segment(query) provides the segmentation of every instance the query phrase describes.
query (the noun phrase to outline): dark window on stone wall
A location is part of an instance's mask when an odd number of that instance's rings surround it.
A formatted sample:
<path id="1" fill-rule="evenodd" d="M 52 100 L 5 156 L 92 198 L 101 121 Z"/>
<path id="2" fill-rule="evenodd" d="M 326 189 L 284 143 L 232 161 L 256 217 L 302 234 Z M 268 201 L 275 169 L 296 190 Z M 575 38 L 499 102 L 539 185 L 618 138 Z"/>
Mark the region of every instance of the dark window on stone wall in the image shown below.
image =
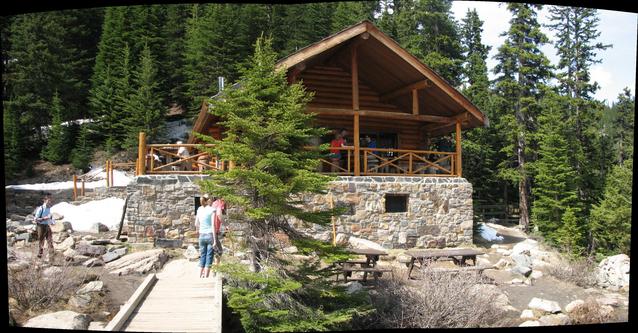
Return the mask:
<path id="1" fill-rule="evenodd" d="M 408 194 L 385 194 L 385 212 L 390 213 L 407 212 L 408 200 Z"/>

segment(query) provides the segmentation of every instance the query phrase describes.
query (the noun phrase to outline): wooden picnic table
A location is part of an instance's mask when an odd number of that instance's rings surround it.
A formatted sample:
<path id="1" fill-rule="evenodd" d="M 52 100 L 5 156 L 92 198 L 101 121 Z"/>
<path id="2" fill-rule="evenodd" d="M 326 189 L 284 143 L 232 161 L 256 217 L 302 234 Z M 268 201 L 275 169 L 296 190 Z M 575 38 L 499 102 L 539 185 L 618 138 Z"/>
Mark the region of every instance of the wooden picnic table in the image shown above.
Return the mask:
<path id="1" fill-rule="evenodd" d="M 409 267 L 408 280 L 416 263 L 418 262 L 421 268 L 427 266 L 430 262 L 445 258 L 451 258 L 457 266 L 467 266 L 467 260 L 471 258 L 473 266 L 476 266 L 476 256 L 484 254 L 484 252 L 476 249 L 466 248 L 453 248 L 449 249 L 414 249 L 406 251 L 405 254 L 411 257 L 410 263 L 405 264 Z"/>
<path id="2" fill-rule="evenodd" d="M 381 269 L 376 267 L 380 256 L 389 254 L 385 251 L 373 249 L 347 249 L 347 251 L 356 254 L 363 255 L 367 258 L 364 260 L 349 260 L 337 262 L 337 264 L 341 266 L 341 270 L 344 276 L 346 283 L 348 278 L 355 271 L 359 271 L 364 273 L 363 282 L 366 282 L 368 273 L 372 273 L 376 281 L 381 276 L 382 272 L 391 271 L 387 269 Z M 356 265 L 360 265 L 360 267 L 356 267 Z M 339 275 L 338 273 L 337 280 Z"/>

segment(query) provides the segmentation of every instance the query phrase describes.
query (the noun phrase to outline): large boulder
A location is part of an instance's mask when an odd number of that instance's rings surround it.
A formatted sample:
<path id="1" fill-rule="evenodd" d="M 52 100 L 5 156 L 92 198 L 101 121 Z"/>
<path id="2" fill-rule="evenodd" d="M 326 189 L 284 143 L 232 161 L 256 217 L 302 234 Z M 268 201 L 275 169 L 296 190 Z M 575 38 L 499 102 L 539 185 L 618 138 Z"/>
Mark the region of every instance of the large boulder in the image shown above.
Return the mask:
<path id="1" fill-rule="evenodd" d="M 532 269 L 528 267 L 520 265 L 516 265 L 513 269 L 512 267 L 512 272 L 514 272 L 522 275 L 526 277 L 530 276 L 531 272 L 532 274 Z"/>
<path id="2" fill-rule="evenodd" d="M 68 304 L 71 306 L 81 310 L 88 308 L 90 304 L 92 299 L 90 295 L 86 294 L 81 294 L 79 295 L 75 295 L 70 298 Z"/>
<path id="3" fill-rule="evenodd" d="M 49 313 L 35 317 L 27 321 L 23 326 L 28 327 L 58 329 L 83 330 L 87 329 L 91 320 L 89 316 L 71 311 L 58 311 L 60 312 Z"/>
<path id="4" fill-rule="evenodd" d="M 118 260 L 110 262 L 105 265 L 105 269 L 111 272 L 111 274 L 124 275 L 132 273 L 146 274 L 148 272 L 152 270 L 157 270 L 161 269 L 168 259 L 168 256 L 165 250 L 161 249 L 155 249 L 151 250 L 138 252 L 126 255 Z"/>
<path id="5" fill-rule="evenodd" d="M 85 285 L 75 293 L 79 295 L 84 294 L 85 294 L 93 292 L 99 292 L 103 290 L 104 285 L 102 281 L 91 281 Z"/>
<path id="6" fill-rule="evenodd" d="M 363 290 L 363 286 L 360 283 L 356 281 L 352 281 L 345 284 L 347 294 L 352 294 L 360 291 Z"/>
<path id="7" fill-rule="evenodd" d="M 557 302 L 538 298 L 534 297 L 530 302 L 528 305 L 528 308 L 539 311 L 540 312 L 553 313 L 557 313 L 561 312 L 561 308 L 559 304 Z"/>
<path id="8" fill-rule="evenodd" d="M 193 261 L 199 259 L 200 255 L 196 248 L 192 245 L 189 245 L 187 249 L 185 250 L 183 254 L 188 260 Z"/>
<path id="9" fill-rule="evenodd" d="M 607 288 L 611 290 L 628 289 L 629 285 L 630 258 L 624 254 L 619 254 L 619 255 L 608 257 L 601 261 L 598 267 L 597 279 L 597 283 L 600 287 Z"/>
<path id="10" fill-rule="evenodd" d="M 65 252 L 63 251 L 65 251 L 74 247 L 75 243 L 75 241 L 73 237 L 67 237 L 64 241 L 59 244 L 54 244 L 55 251 L 56 250 Z"/>
<path id="11" fill-rule="evenodd" d="M 125 246 L 122 248 L 115 249 L 107 252 L 102 256 L 102 260 L 105 262 L 103 263 L 108 263 L 117 259 L 127 254 L 128 250 Z"/>
<path id="12" fill-rule="evenodd" d="M 565 312 L 568 313 L 574 312 L 574 311 L 579 309 L 585 305 L 585 303 L 583 300 L 579 299 L 578 299 L 571 302 L 565 306 Z"/>
<path id="13" fill-rule="evenodd" d="M 543 326 L 550 326 L 569 325 L 571 321 L 570 320 L 570 319 L 567 315 L 560 313 L 556 314 L 553 314 L 541 316 L 538 320 L 539 323 Z"/>
<path id="14" fill-rule="evenodd" d="M 365 249 L 371 249 L 385 251 L 387 250 L 380 245 L 374 242 L 368 240 L 355 237 L 350 237 L 348 241 L 350 245 L 354 248 Z"/>
<path id="15" fill-rule="evenodd" d="M 90 232 L 95 233 L 109 232 L 109 228 L 105 225 L 101 223 L 98 222 L 93 224 L 90 229 Z"/>
<path id="16" fill-rule="evenodd" d="M 106 252 L 106 247 L 101 245 L 92 245 L 87 242 L 81 242 L 76 245 L 75 250 L 76 250 L 78 254 L 86 256 L 96 257 L 104 255 Z"/>
<path id="17" fill-rule="evenodd" d="M 487 301 L 503 311 L 517 311 L 510 303 L 509 299 L 506 294 L 501 291 L 496 285 L 488 284 L 476 284 L 471 287 L 470 293 L 478 297 L 483 297 Z"/>
<path id="18" fill-rule="evenodd" d="M 71 223 L 66 221 L 60 221 L 55 224 L 51 226 L 51 231 L 52 229 L 53 233 L 57 233 L 67 231 L 73 231 L 73 228 Z"/>

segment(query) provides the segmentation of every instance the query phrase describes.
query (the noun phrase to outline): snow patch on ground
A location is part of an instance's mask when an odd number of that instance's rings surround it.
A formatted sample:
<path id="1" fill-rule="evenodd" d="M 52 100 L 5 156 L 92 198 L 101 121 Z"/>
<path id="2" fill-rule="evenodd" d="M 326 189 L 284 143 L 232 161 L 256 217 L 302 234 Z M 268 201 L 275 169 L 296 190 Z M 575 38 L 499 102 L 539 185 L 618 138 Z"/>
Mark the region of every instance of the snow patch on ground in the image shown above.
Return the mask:
<path id="1" fill-rule="evenodd" d="M 124 199 L 114 198 L 108 198 L 106 199 L 92 201 L 78 206 L 70 204 L 66 202 L 61 202 L 51 207 L 52 213 L 56 213 L 63 216 L 63 220 L 71 223 L 74 231 L 90 231 L 92 225 L 96 223 L 101 223 L 105 225 L 111 230 L 118 229 L 124 206 Z"/>
<path id="2" fill-rule="evenodd" d="M 494 229 L 484 224 L 481 224 L 481 229 L 480 227 L 481 232 L 480 234 L 482 238 L 488 241 L 501 241 L 504 239 L 503 236 L 497 236 L 497 231 Z"/>
<path id="3" fill-rule="evenodd" d="M 43 183 L 33 184 L 11 185 L 5 187 L 10 188 L 24 190 L 48 190 L 73 189 L 73 182 L 71 179 L 70 181 L 63 182 Z M 90 181 L 85 182 L 85 188 L 89 189 L 92 188 L 106 187 L 106 172 L 104 172 L 104 168 L 97 168 L 87 173 L 87 177 Z M 126 186 L 132 181 L 134 177 L 128 175 L 124 172 L 117 170 L 113 170 L 113 179 L 114 183 L 113 186 Z M 78 182 L 78 188 L 81 188 L 81 182 Z"/>

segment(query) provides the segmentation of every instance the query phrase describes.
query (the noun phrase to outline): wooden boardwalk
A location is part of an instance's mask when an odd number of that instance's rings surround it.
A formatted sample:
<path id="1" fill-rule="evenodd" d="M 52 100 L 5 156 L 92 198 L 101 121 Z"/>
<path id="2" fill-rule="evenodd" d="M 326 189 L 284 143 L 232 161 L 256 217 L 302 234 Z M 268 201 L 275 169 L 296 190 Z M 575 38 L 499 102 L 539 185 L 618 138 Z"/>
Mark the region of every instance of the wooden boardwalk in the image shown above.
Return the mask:
<path id="1" fill-rule="evenodd" d="M 125 331 L 150 332 L 206 332 L 221 333 L 221 278 L 213 276 L 212 272 L 209 278 L 199 279 L 199 269 L 196 262 L 191 262 L 181 259 L 167 263 L 162 272 L 157 274 L 157 280 L 135 308 L 128 316 L 120 330 Z"/>

